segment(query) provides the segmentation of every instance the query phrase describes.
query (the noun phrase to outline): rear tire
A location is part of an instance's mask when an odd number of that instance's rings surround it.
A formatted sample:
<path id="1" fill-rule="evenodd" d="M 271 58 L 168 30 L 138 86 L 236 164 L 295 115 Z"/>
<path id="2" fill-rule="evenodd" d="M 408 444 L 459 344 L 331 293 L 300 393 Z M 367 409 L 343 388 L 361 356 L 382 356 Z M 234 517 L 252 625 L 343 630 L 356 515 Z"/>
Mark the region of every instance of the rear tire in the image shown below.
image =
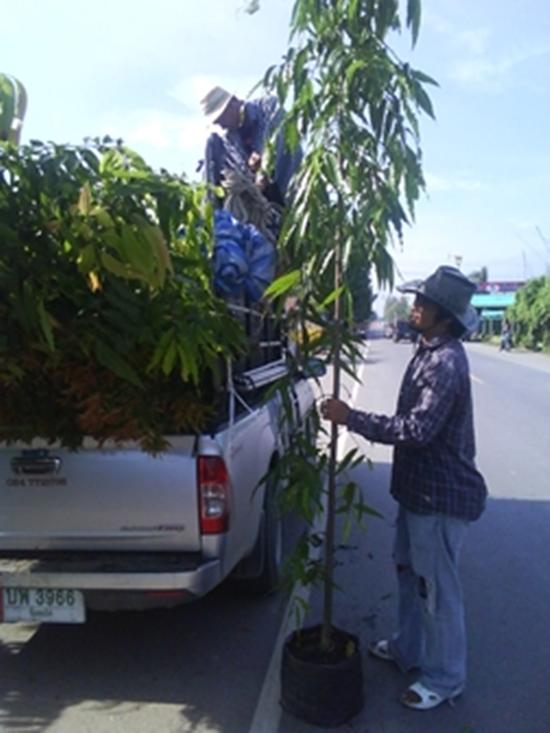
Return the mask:
<path id="1" fill-rule="evenodd" d="M 267 481 L 260 529 L 256 543 L 251 555 L 258 560 L 261 570 L 258 576 L 246 580 L 246 589 L 252 593 L 261 594 L 266 594 L 276 590 L 280 582 L 283 557 L 283 533 L 282 520 L 277 504 L 277 487 L 275 479 L 272 475 Z"/>

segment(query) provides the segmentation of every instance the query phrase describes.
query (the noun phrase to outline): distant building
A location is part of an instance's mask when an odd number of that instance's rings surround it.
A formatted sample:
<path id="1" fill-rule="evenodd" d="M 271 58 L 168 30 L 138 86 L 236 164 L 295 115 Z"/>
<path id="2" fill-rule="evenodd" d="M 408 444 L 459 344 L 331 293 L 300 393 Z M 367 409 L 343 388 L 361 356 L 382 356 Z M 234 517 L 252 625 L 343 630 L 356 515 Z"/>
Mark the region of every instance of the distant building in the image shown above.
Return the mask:
<path id="1" fill-rule="evenodd" d="M 481 321 L 480 330 L 480 335 L 488 335 L 499 334 L 506 309 L 515 303 L 516 295 L 517 291 L 525 284 L 523 281 L 494 281 L 479 284 L 477 291 L 472 297 L 471 303 L 478 313 Z"/>

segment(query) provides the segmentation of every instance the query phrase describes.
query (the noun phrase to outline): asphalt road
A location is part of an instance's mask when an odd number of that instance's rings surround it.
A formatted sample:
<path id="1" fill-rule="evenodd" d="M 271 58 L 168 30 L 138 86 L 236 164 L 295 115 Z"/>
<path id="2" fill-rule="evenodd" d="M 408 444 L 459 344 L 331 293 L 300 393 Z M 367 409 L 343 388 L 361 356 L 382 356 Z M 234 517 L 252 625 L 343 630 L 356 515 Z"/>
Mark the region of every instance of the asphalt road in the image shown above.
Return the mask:
<path id="1" fill-rule="evenodd" d="M 470 343 L 467 347 L 471 364 L 479 464 L 492 493 L 484 516 L 471 526 L 462 559 L 469 642 L 469 679 L 465 694 L 454 703 L 426 713 L 404 709 L 397 698 L 413 677 L 404 678 L 394 667 L 364 655 L 366 702 L 364 710 L 353 722 L 334 730 L 367 733 L 540 733 L 550 733 L 550 631 L 549 626 L 550 584 L 550 358 L 531 354 L 502 354 L 488 346 Z M 358 446 L 374 463 L 373 470 L 361 467 L 353 478 L 364 487 L 368 502 L 385 515 L 383 520 L 369 520 L 367 531 L 356 533 L 344 553 L 337 580 L 346 591 L 337 598 L 336 616 L 339 625 L 359 633 L 364 649 L 369 640 L 386 636 L 394 629 L 396 604 L 394 574 L 390 558 L 395 506 L 387 492 L 392 451 L 348 434 L 346 447 Z M 412 353 L 411 344 L 372 340 L 356 401 L 365 409 L 391 414 L 404 368 Z M 316 728 L 296 723 L 284 715 L 279 733 L 309 733 Z"/>
<path id="2" fill-rule="evenodd" d="M 280 714 L 273 660 L 286 601 L 279 595 L 261 599 L 246 597 L 228 585 L 198 603 L 170 611 L 96 616 L 84 626 L 0 626 L 0 730 L 21 733 L 119 733 L 123 731 L 175 733 L 309 733 L 317 729 Z M 337 731 L 374 733 L 550 733 L 550 632 L 548 628 L 550 597 L 550 360 L 536 355 L 503 354 L 475 343 L 468 346 L 472 367 L 479 463 L 492 492 L 486 515 L 472 526 L 462 559 L 470 647 L 468 688 L 453 708 L 447 705 L 426 714 L 403 709 L 397 698 L 407 682 L 396 670 L 365 656 L 366 707 L 359 717 Z M 389 448 L 371 446 L 361 439 L 343 435 L 346 447 L 357 445 L 374 463 L 373 471 L 361 466 L 354 477 L 365 488 L 368 501 L 385 515 L 383 520 L 370 520 L 366 532 L 357 532 L 342 550 L 338 582 L 346 590 L 336 596 L 336 622 L 358 633 L 364 647 L 370 639 L 391 632 L 395 619 L 395 586 L 390 551 L 395 507 L 387 492 L 391 455 Z M 365 386 L 344 385 L 366 409 L 391 413 L 411 345 L 375 339 L 360 372 Z M 317 621 L 320 597 L 313 593 L 310 618 Z"/>

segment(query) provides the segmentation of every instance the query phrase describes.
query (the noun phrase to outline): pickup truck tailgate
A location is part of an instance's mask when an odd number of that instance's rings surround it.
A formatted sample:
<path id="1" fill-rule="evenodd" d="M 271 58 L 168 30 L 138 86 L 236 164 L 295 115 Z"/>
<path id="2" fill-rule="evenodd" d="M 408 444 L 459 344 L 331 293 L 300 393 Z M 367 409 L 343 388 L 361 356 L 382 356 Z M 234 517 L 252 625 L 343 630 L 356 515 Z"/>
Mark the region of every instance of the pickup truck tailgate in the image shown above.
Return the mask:
<path id="1" fill-rule="evenodd" d="M 0 550 L 31 551 L 42 550 L 169 551 L 200 551 L 196 464 L 193 438 L 179 440 L 178 449 L 153 458 L 136 448 L 97 449 L 92 448 L 71 452 L 60 449 L 32 449 L 2 448 L 0 455 Z"/>

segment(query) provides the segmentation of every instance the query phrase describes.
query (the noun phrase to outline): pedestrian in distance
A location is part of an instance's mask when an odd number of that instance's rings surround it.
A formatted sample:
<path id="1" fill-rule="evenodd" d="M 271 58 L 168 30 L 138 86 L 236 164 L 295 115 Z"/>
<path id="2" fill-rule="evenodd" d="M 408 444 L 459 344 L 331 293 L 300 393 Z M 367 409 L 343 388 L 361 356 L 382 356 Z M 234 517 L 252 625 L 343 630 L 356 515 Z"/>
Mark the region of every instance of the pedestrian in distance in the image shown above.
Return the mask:
<path id="1" fill-rule="evenodd" d="M 512 347 L 512 329 L 511 324 L 509 320 L 505 318 L 502 324 L 501 331 L 500 345 L 499 350 L 502 351 L 509 351 Z"/>
<path id="2" fill-rule="evenodd" d="M 418 346 L 405 372 L 400 391 L 395 415 L 389 416 L 364 412 L 335 399 L 327 399 L 321 406 L 322 416 L 374 442 L 395 445 L 390 490 L 398 505 L 393 551 L 399 590 L 397 631 L 389 638 L 371 642 L 368 651 L 377 658 L 394 663 L 404 672 L 418 670 L 418 679 L 402 695 L 401 702 L 410 708 L 428 710 L 461 694 L 466 684 L 466 637 L 463 599 L 458 567 L 461 548 L 470 522 L 478 519 L 485 508 L 487 491 L 484 479 L 476 467 L 471 384 L 467 357 L 460 337 L 477 326 L 477 314 L 469 302 L 476 287 L 456 268 L 441 265 L 427 280 L 402 286 L 400 291 L 416 295 L 410 315 L 410 324 L 420 335 Z"/>

